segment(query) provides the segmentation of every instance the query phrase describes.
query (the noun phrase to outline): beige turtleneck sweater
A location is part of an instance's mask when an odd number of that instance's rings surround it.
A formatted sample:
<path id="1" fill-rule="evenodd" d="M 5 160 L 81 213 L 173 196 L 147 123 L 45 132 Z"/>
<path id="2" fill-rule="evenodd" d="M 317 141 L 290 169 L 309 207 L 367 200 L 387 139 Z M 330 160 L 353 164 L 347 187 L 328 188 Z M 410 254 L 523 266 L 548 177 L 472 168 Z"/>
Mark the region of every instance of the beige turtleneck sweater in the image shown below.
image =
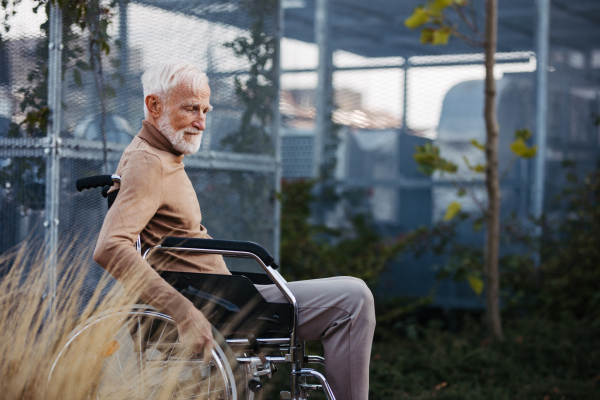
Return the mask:
<path id="1" fill-rule="evenodd" d="M 177 323 L 182 320 L 192 303 L 164 281 L 134 248 L 137 236 L 141 235 L 142 253 L 150 247 L 157 245 L 163 236 L 210 238 L 205 227 L 201 223 L 201 212 L 195 191 L 184 169 L 183 155 L 172 147 L 171 143 L 150 122 L 144 121 L 142 129 L 123 153 L 116 172 L 122 178 L 120 186 L 117 182 L 110 192 L 120 189 L 116 199 L 106 216 L 94 252 L 94 260 L 128 288 L 138 290 L 142 299 L 173 318 Z M 162 270 L 230 274 L 221 255 L 182 253 L 170 253 L 167 258 L 161 257 L 158 267 Z M 153 261 L 154 268 L 158 262 Z"/>

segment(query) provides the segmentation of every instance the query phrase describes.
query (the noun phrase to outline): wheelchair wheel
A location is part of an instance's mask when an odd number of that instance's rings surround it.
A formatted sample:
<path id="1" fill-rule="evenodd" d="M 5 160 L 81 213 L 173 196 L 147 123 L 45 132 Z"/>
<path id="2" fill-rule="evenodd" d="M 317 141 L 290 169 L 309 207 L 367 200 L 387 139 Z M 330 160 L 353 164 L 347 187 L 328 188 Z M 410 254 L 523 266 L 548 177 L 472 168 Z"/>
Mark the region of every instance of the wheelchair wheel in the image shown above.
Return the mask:
<path id="1" fill-rule="evenodd" d="M 213 346 L 211 362 L 204 363 L 202 354 L 194 355 L 180 343 L 176 325 L 172 319 L 149 306 L 142 306 L 132 309 L 122 309 L 104 313 L 87 321 L 72 333 L 53 363 L 49 378 L 49 390 L 55 380 L 66 380 L 65 372 L 78 357 L 83 357 L 90 383 L 86 389 L 90 399 L 113 399 L 118 398 L 158 400 L 169 399 L 243 400 L 244 384 L 235 357 L 221 335 L 213 328 Z"/>

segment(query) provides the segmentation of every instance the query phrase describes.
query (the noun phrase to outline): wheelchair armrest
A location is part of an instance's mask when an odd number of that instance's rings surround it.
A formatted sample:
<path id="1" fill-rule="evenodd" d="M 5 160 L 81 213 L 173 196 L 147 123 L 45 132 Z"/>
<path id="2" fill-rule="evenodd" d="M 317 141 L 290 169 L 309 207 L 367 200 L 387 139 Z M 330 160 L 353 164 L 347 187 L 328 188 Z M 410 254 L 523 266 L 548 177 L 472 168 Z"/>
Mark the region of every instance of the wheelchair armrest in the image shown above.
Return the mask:
<path id="1" fill-rule="evenodd" d="M 278 266 L 272 255 L 264 248 L 256 243 L 245 241 L 237 241 L 193 238 L 171 237 L 163 237 L 160 243 L 160 247 L 173 247 L 189 249 L 224 250 L 224 251 L 245 252 L 251 253 L 257 256 L 264 264 L 277 270 Z"/>

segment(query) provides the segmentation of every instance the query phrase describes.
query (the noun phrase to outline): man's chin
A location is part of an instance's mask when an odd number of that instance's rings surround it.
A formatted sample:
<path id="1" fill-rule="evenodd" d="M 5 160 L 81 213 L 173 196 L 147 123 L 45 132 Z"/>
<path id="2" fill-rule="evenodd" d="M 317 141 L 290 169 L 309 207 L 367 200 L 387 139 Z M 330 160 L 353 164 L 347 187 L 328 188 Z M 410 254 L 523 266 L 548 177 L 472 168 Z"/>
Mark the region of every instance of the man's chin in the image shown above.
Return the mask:
<path id="1" fill-rule="evenodd" d="M 196 153 L 200 149 L 201 143 L 201 137 L 198 136 L 195 140 L 189 141 L 184 139 L 176 143 L 172 143 L 174 148 L 185 155 L 190 155 Z"/>

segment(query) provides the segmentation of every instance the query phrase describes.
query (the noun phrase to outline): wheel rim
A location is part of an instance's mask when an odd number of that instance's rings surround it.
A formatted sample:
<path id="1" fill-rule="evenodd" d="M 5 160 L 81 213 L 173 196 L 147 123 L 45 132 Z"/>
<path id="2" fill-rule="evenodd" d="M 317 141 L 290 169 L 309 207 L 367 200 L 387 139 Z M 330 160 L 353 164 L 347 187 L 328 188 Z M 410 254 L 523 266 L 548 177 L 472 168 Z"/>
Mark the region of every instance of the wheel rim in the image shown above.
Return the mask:
<path id="1" fill-rule="evenodd" d="M 78 340 L 85 340 L 86 335 L 92 333 L 104 324 L 104 330 L 107 323 L 111 325 L 109 337 L 99 345 L 93 347 L 94 359 L 100 366 L 98 377 L 91 385 L 92 398 L 102 399 L 127 396 L 128 398 L 153 399 L 178 399 L 237 400 L 236 382 L 233 371 L 226 355 L 220 344 L 213 340 L 212 361 L 207 364 L 203 362 L 202 356 L 190 357 L 190 353 L 180 342 L 173 320 L 164 314 L 148 310 L 130 310 L 115 312 L 90 320 L 80 328 L 75 330 L 53 363 L 49 378 L 50 384 L 54 372 L 60 367 L 61 362 L 68 363 L 69 348 L 74 347 Z"/>

